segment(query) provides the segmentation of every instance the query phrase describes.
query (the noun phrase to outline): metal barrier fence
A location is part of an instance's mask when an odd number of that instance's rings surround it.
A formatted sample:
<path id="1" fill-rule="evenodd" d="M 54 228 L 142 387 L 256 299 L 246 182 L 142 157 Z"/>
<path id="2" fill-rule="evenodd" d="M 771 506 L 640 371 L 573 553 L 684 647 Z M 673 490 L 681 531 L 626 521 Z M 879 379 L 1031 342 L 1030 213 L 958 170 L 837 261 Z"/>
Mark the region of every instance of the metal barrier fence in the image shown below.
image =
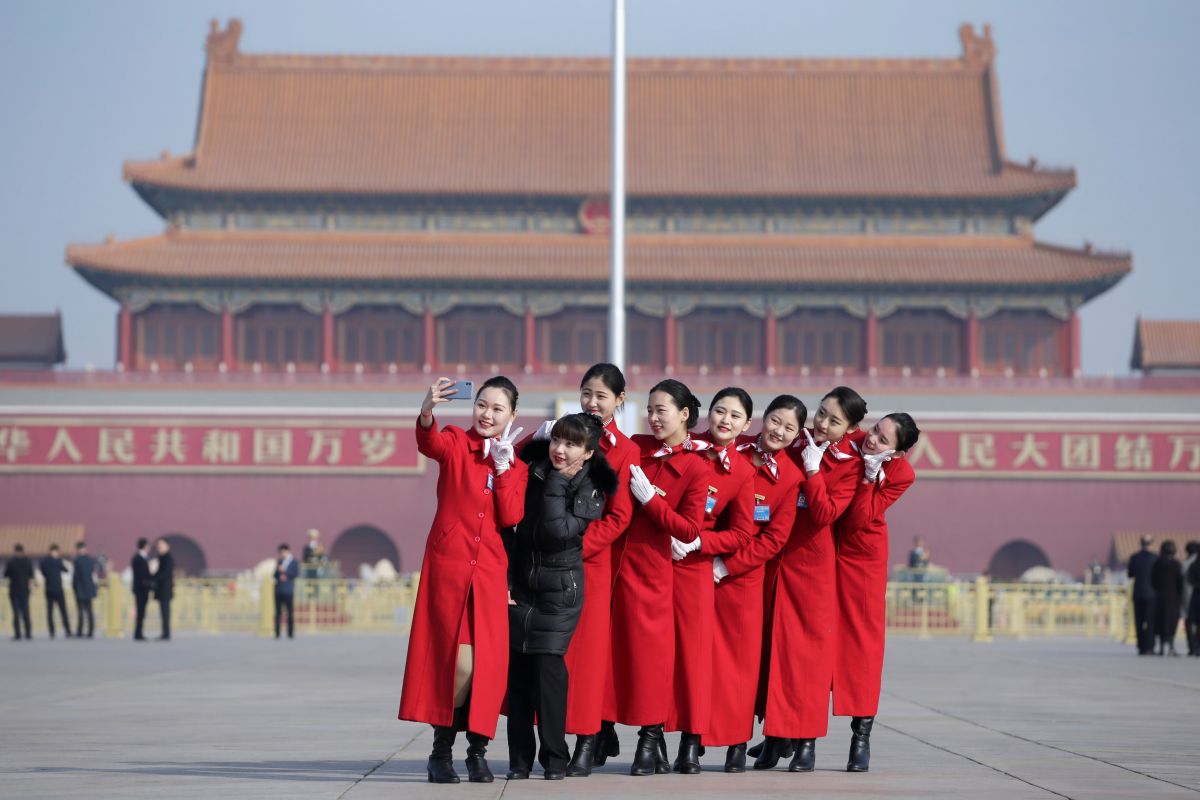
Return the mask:
<path id="1" fill-rule="evenodd" d="M 985 577 L 966 582 L 924 583 L 889 582 L 886 593 L 887 630 L 894 635 L 968 637 L 975 641 L 988 641 L 993 636 L 1020 638 L 1051 635 L 1106 636 L 1126 642 L 1134 641 L 1132 605 L 1125 586 L 990 583 Z M 338 632 L 408 633 L 419 579 L 415 573 L 393 582 L 368 582 L 339 579 L 301 579 L 296 582 L 294 606 L 297 633 Z M 177 579 L 171 607 L 172 631 L 274 635 L 275 604 L 274 583 L 213 578 Z M 110 637 L 128 636 L 134 628 L 135 599 L 117 575 L 111 575 L 100 583 L 98 596 L 93 602 L 97 634 Z M 29 599 L 34 635 L 46 636 L 46 604 L 43 592 L 35 590 Z M 151 599 L 147 611 L 144 631 L 147 636 L 159 635 L 160 606 Z M 0 632 L 12 629 L 12 613 L 8 602 L 0 606 Z M 73 628 L 77 625 L 75 602 L 67 586 L 66 601 Z"/>

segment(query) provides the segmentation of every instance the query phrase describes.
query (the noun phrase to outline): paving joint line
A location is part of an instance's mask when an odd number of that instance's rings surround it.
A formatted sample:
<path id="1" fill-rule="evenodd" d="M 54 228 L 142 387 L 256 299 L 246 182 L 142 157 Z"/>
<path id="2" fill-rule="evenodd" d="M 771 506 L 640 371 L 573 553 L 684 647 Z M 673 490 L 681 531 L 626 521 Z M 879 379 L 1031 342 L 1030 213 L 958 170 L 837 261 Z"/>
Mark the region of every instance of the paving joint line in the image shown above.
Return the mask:
<path id="1" fill-rule="evenodd" d="M 418 730 L 411 738 L 365 773 L 353 781 L 342 793 L 338 795 L 337 800 L 341 800 L 347 796 L 356 786 L 403 751 L 417 739 L 421 735 L 422 731 Z"/>

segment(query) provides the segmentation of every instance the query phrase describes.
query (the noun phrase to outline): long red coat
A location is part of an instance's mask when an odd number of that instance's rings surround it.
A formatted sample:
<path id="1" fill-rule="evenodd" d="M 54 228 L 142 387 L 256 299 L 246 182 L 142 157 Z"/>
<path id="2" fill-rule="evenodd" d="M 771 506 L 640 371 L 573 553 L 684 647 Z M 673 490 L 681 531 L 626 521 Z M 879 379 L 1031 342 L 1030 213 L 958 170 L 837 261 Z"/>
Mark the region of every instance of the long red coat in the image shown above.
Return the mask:
<path id="1" fill-rule="evenodd" d="M 744 743 L 752 736 L 756 693 L 762 645 L 764 564 L 783 548 L 791 532 L 796 513 L 796 501 L 803 474 L 788 457 L 780 453 L 777 458 L 777 475 L 765 465 L 755 468 L 752 448 L 738 454 L 753 470 L 754 507 L 767 509 L 765 514 L 756 513 L 754 536 L 741 545 L 720 554 L 730 574 L 715 586 L 715 632 L 713 648 L 713 687 L 709 730 L 703 737 L 704 745 L 725 746 Z M 704 552 L 710 549 L 710 539 L 702 537 Z M 713 541 L 713 547 L 723 542 Z"/>
<path id="2" fill-rule="evenodd" d="M 612 672 L 603 717 L 622 724 L 639 726 L 665 723 L 671 710 L 675 652 L 672 596 L 673 574 L 670 538 L 689 543 L 700 534 L 707 491 L 707 465 L 697 453 L 685 452 L 662 458 L 652 456 L 662 445 L 650 435 L 636 435 L 631 439 L 639 449 L 639 462 L 649 481 L 662 491 L 644 505 L 636 502 L 613 586 L 611 626 L 612 636 Z"/>
<path id="3" fill-rule="evenodd" d="M 603 517 L 589 525 L 584 536 L 584 599 L 582 613 L 566 655 L 568 685 L 566 731 L 573 734 L 589 735 L 599 731 L 602 719 L 603 702 L 611 668 L 610 646 L 611 640 L 610 622 L 613 543 L 626 531 L 633 514 L 634 501 L 628 487 L 630 475 L 629 464 L 638 463 L 640 449 L 611 422 L 606 428 L 616 437 L 616 444 L 610 444 L 607 437 L 602 437 L 600 446 L 618 477 L 618 489 L 608 500 Z"/>
<path id="4" fill-rule="evenodd" d="M 907 458 L 894 458 L 884 464 L 880 475 L 874 483 L 860 482 L 848 510 L 835 527 L 837 550 L 836 571 L 839 620 L 833 686 L 833 714 L 840 716 L 875 716 L 878 708 L 885 645 L 886 593 L 888 570 L 888 531 L 885 512 L 915 482 L 915 473 Z"/>
<path id="5" fill-rule="evenodd" d="M 671 712 L 667 717 L 666 730 L 702 734 L 708 731 L 712 695 L 713 644 L 715 636 L 713 554 L 737 549 L 754 535 L 753 508 L 754 467 L 732 449 L 729 453 L 729 471 L 706 451 L 699 454 L 706 466 L 705 511 L 700 550 L 688 554 L 684 559 L 674 562 L 673 599 L 675 626 L 675 663 Z M 708 434 L 693 438 L 710 441 Z"/>
<path id="6" fill-rule="evenodd" d="M 436 420 L 428 430 L 416 425 L 417 450 L 439 464 L 436 513 L 426 544 L 409 643 L 398 718 L 443 726 L 453 724 L 453 688 L 460 628 L 470 629 L 475 653 L 468 730 L 493 738 L 506 688 L 508 665 L 507 559 L 499 529 L 517 524 L 523 515 L 528 472 L 525 464 L 518 459 L 502 475 L 494 475 L 492 461 L 483 459 L 481 437 L 472 429 L 468 432 L 452 425 L 439 431 Z"/>
<path id="7" fill-rule="evenodd" d="M 766 677 L 764 733 L 783 738 L 822 738 L 827 732 L 837 616 L 835 554 L 832 526 L 851 502 L 864 466 L 850 443 L 844 441 L 827 449 L 819 472 L 807 478 L 798 496 L 799 505 L 791 536 L 779 556 L 773 587 L 773 617 L 770 630 L 768 671 Z M 802 470 L 801 448 L 793 447 L 788 451 Z"/>

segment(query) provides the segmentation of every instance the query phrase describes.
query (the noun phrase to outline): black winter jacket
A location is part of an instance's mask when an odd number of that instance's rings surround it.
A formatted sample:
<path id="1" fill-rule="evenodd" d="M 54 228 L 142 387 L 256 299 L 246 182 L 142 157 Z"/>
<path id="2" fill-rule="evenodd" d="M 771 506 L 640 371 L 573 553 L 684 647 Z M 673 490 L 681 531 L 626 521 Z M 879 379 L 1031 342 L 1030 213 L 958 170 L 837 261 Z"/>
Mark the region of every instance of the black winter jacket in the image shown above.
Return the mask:
<path id="1" fill-rule="evenodd" d="M 582 610 L 584 588 L 582 542 L 588 524 L 603 514 L 607 495 L 617 488 L 616 476 L 598 451 L 570 481 L 553 468 L 547 456 L 549 446 L 544 442 L 532 442 L 523 449 L 520 457 L 531 464 L 522 521 L 506 539 L 509 558 L 509 586 L 515 605 L 509 605 L 510 647 L 518 652 L 565 655 Z"/>

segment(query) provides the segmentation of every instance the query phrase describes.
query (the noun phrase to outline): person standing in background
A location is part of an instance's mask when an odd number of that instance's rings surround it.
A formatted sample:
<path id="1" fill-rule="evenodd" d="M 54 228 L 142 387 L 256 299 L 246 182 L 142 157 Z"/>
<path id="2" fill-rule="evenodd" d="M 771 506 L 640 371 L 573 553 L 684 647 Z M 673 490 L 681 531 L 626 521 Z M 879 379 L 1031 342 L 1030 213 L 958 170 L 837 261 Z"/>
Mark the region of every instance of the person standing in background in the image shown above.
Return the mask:
<path id="1" fill-rule="evenodd" d="M 308 541 L 305 545 L 302 552 L 302 559 L 305 569 L 305 577 L 311 579 L 322 577 L 322 566 L 325 559 L 325 554 L 323 546 L 319 540 L 319 530 L 310 528 L 307 532 Z"/>
<path id="2" fill-rule="evenodd" d="M 76 637 L 83 637 L 85 616 L 87 621 L 87 638 L 94 638 L 94 618 L 92 603 L 97 594 L 97 587 L 95 577 L 97 569 L 96 561 L 88 555 L 85 542 L 79 541 L 76 545 L 72 583 L 77 609 L 77 624 Z"/>
<path id="3" fill-rule="evenodd" d="M 1129 559 L 1127 573 L 1128 577 L 1133 580 L 1133 607 L 1137 637 L 1138 655 L 1151 655 L 1154 648 L 1154 629 L 1151 620 L 1155 596 L 1151 575 L 1157 557 L 1149 550 L 1154 540 L 1150 535 L 1143 535 L 1140 541 L 1141 549 Z"/>
<path id="4" fill-rule="evenodd" d="M 1189 657 L 1200 655 L 1200 635 L 1198 615 L 1192 612 L 1196 594 L 1194 585 L 1188 578 L 1200 555 L 1200 541 L 1193 540 L 1187 543 L 1185 551 L 1187 555 L 1182 563 L 1183 579 L 1183 589 L 1181 609 L 1185 619 L 1185 631 Z"/>
<path id="5" fill-rule="evenodd" d="M 48 555 L 42 558 L 38 566 L 43 575 L 49 637 L 53 639 L 55 635 L 55 629 L 53 616 L 55 607 L 59 609 L 63 623 L 65 637 L 71 637 L 71 631 L 69 619 L 66 608 L 62 574 L 68 570 L 61 557 L 57 544 L 51 544 Z"/>
<path id="6" fill-rule="evenodd" d="M 275 584 L 274 598 L 275 602 L 275 638 L 280 638 L 281 632 L 281 616 L 285 609 L 287 614 L 287 635 L 289 639 L 294 637 L 294 600 L 295 582 L 299 574 L 299 565 L 291 555 L 289 546 L 285 543 L 279 545 L 276 569 L 274 574 Z M 306 545 L 305 551 L 309 550 Z"/>
<path id="7" fill-rule="evenodd" d="M 1178 630 L 1181 607 L 1181 598 L 1184 581 L 1181 565 L 1176 558 L 1176 546 L 1173 541 L 1167 540 L 1162 543 L 1158 559 L 1154 562 L 1151 573 L 1151 580 L 1154 590 L 1153 631 L 1158 640 L 1157 654 L 1176 656 L 1174 641 Z"/>
<path id="8" fill-rule="evenodd" d="M 145 640 L 143 633 L 143 625 L 147 606 L 150 594 L 154 586 L 154 579 L 150 571 L 148 555 L 148 541 L 145 537 L 137 539 L 137 549 L 131 561 L 132 581 L 132 589 L 135 599 L 136 610 L 134 640 L 139 641 Z"/>
<path id="9" fill-rule="evenodd" d="M 154 592 L 155 599 L 159 602 L 161 617 L 161 634 L 159 638 L 162 642 L 170 639 L 170 605 L 173 597 L 174 563 L 169 544 L 165 539 L 161 538 L 156 541 L 156 547 L 158 555 L 158 568 L 153 578 Z"/>
<path id="10" fill-rule="evenodd" d="M 22 639 L 21 628 L 22 620 L 24 625 L 24 639 L 31 639 L 31 622 L 29 608 L 29 600 L 34 574 L 32 562 L 24 554 L 23 544 L 17 543 L 14 546 L 14 555 L 5 565 L 3 576 L 8 582 L 8 589 L 13 618 L 14 632 L 13 641 Z"/>

